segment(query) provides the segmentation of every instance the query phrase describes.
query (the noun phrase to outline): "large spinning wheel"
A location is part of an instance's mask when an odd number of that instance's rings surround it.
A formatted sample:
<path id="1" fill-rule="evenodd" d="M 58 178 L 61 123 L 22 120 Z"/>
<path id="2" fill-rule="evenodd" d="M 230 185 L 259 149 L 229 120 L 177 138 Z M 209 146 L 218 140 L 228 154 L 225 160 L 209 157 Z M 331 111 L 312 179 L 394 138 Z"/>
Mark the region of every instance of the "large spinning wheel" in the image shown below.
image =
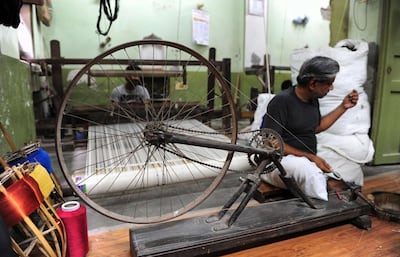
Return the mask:
<path id="1" fill-rule="evenodd" d="M 58 114 L 56 140 L 59 163 L 69 185 L 84 202 L 102 214 L 121 221 L 137 223 L 150 223 L 163 221 L 182 215 L 197 206 L 212 193 L 222 180 L 232 161 L 233 151 L 221 150 L 200 146 L 189 146 L 185 144 L 164 142 L 158 131 L 176 133 L 187 136 L 189 143 L 193 139 L 210 139 L 215 143 L 236 143 L 237 131 L 235 109 L 229 88 L 217 68 L 209 61 L 194 51 L 182 45 L 170 42 L 156 40 L 129 42 L 111 49 L 93 59 L 78 72 L 67 89 Z M 110 100 L 111 92 L 113 88 L 124 83 L 128 75 L 138 75 L 149 91 L 152 100 L 147 104 L 112 104 Z M 129 71 L 125 68 L 131 63 L 138 65 L 142 71 Z M 76 140 L 73 152 L 65 146 L 68 140 Z M 217 82 L 211 87 L 209 81 Z"/>

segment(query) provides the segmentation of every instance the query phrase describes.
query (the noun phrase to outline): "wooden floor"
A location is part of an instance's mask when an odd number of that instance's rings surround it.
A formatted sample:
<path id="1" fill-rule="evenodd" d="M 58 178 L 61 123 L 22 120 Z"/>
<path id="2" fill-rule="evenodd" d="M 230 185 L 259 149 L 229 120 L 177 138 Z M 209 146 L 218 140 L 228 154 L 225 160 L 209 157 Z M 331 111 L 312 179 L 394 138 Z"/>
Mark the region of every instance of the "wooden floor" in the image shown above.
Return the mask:
<path id="1" fill-rule="evenodd" d="M 273 257 L 287 256 L 296 257 L 306 257 L 311 256 L 320 257 L 400 257 L 400 223 L 389 222 L 372 217 L 372 229 L 369 231 L 360 229 L 350 224 L 343 224 L 311 232 L 276 242 L 228 254 L 226 257 L 264 256 Z M 101 233 L 90 233 L 89 237 L 90 251 L 86 257 L 130 257 L 129 226 Z M 376 191 L 381 191 L 400 192 L 400 171 L 391 171 L 384 174 L 367 177 L 363 189 L 363 193 L 367 194 Z"/>

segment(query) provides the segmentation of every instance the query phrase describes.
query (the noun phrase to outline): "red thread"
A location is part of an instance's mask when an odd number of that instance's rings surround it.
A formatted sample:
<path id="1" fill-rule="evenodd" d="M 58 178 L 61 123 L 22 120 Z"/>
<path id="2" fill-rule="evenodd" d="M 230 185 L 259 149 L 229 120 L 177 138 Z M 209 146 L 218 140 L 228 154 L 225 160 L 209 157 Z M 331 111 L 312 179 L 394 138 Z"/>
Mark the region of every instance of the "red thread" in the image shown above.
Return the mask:
<path id="1" fill-rule="evenodd" d="M 339 200 L 342 200 L 343 199 L 339 191 L 336 190 L 336 194 Z"/>
<path id="2" fill-rule="evenodd" d="M 62 220 L 64 224 L 66 232 L 67 242 L 67 257 L 82 257 L 86 255 L 89 250 L 88 234 L 87 227 L 88 229 L 87 222 L 86 209 L 84 206 L 80 205 L 79 209 L 72 211 L 63 211 L 60 207 L 57 211 L 58 215 Z"/>
<path id="3" fill-rule="evenodd" d="M 29 215 L 39 207 L 43 200 L 43 197 L 36 181 L 31 177 L 26 175 L 21 179 L 12 183 L 10 186 L 9 185 L 1 195 L 0 193 L 0 215 L 2 215 L 8 227 L 12 227 L 22 221 L 25 217 Z"/>

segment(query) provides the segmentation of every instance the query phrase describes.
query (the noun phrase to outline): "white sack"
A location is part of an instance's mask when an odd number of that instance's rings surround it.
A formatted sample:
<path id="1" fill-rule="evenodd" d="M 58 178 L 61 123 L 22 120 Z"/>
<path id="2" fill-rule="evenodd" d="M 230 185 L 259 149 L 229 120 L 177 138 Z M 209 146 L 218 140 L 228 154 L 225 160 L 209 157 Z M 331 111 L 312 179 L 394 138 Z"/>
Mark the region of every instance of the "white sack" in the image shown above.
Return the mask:
<path id="1" fill-rule="evenodd" d="M 362 186 L 364 182 L 364 178 L 362 169 L 361 164 L 354 162 L 350 161 L 345 157 L 334 152 L 327 148 L 323 148 L 318 153 L 318 155 L 328 161 L 334 171 L 340 175 L 344 180 L 348 182 L 352 182 L 360 186 Z M 327 176 L 331 177 L 336 179 L 337 178 L 330 173 L 326 173 Z"/>
<path id="2" fill-rule="evenodd" d="M 342 135 L 337 135 L 325 132 L 317 134 L 317 140 L 318 142 L 317 147 L 318 155 L 322 155 L 322 151 L 329 150 L 335 153 L 344 157 L 350 161 L 362 164 L 369 162 L 373 159 L 374 152 L 374 148 L 373 144 L 371 140 L 367 134 L 357 134 L 344 136 Z"/>
<path id="3" fill-rule="evenodd" d="M 334 48 L 330 47 L 324 47 L 316 49 L 303 48 L 294 50 L 291 56 L 291 62 L 292 80 L 296 84 L 296 78 L 303 62 L 317 55 L 326 56 L 336 60 L 340 66 L 340 70 L 336 77 L 333 90 L 329 92 L 327 96 L 319 100 L 321 113 L 323 115 L 327 114 L 338 106 L 342 101 L 344 97 L 354 89 L 358 91 L 360 96 L 358 104 L 354 107 L 350 109 L 341 117 L 336 121 L 334 125 L 327 130 L 327 132 L 342 135 L 350 135 L 356 133 L 368 133 L 370 126 L 370 105 L 368 101 L 368 97 L 365 92 L 363 86 L 367 78 L 368 42 L 347 39 L 339 42 Z M 350 46 L 348 48 L 343 46 Z"/>
<path id="4" fill-rule="evenodd" d="M 329 128 L 325 131 L 323 133 L 327 132 L 332 134 L 341 135 L 350 135 L 357 134 L 361 133 L 368 134 L 371 124 L 371 117 L 370 119 L 371 112 L 367 94 L 363 90 L 363 93 L 359 94 L 359 99 L 357 105 L 349 109 Z M 321 115 L 323 116 L 327 114 L 340 105 L 342 101 L 344 96 L 339 98 L 330 97 L 328 93 L 328 95 L 320 100 L 320 107 Z"/>
<path id="5" fill-rule="evenodd" d="M 262 124 L 263 118 L 267 110 L 267 107 L 272 98 L 275 96 L 274 94 L 264 93 L 260 94 L 259 93 L 257 100 L 257 106 L 256 110 L 254 114 L 254 120 L 251 127 L 251 130 L 258 130 Z"/>
<path id="6" fill-rule="evenodd" d="M 367 134 L 357 134 L 344 136 L 342 135 L 336 135 L 325 132 L 317 134 L 317 140 L 318 142 L 317 147 L 318 155 L 327 161 L 331 165 L 332 169 L 341 175 L 346 181 L 353 182 L 360 186 L 363 185 L 363 175 L 361 165 L 371 161 L 373 159 L 374 151 L 374 147 L 372 142 Z"/>
<path id="7" fill-rule="evenodd" d="M 300 49 L 296 49 L 292 52 L 291 61 L 292 83 L 297 84 L 296 78 L 303 62 L 315 56 L 324 56 L 329 57 L 337 61 L 340 66 L 340 70 L 336 77 L 334 84 L 334 89 L 328 94 L 339 97 L 348 94 L 353 88 L 360 92 L 364 90 L 363 85 L 367 78 L 368 45 L 368 43 L 364 41 L 344 40 L 338 43 L 336 47 L 323 47 L 316 49 L 304 48 Z M 354 50 L 343 47 L 345 45 L 350 45 Z"/>
<path id="8" fill-rule="evenodd" d="M 350 161 L 344 157 L 333 152 L 328 149 L 324 149 L 319 155 L 326 160 L 328 160 L 331 165 L 333 170 L 337 173 L 346 181 L 351 183 L 355 183 L 356 185 L 363 186 L 364 184 L 364 175 L 360 164 Z M 332 178 L 338 179 L 330 173 L 326 173 L 326 175 Z"/>

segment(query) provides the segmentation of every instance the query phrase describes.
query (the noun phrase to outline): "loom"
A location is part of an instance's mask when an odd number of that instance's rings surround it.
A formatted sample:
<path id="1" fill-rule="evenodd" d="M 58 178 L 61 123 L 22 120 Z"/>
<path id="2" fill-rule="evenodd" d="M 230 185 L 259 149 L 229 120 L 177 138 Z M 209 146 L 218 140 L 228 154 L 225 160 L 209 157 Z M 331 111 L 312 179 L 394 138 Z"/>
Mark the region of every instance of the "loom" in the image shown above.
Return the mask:
<path id="1" fill-rule="evenodd" d="M 114 163 L 118 156 L 127 155 L 134 147 L 143 144 L 143 140 L 141 132 L 146 123 L 127 123 L 123 124 L 117 124 L 94 126 L 89 126 L 88 133 L 87 155 L 85 169 L 75 171 L 72 176 L 74 181 L 88 194 L 96 194 L 113 193 L 132 190 L 139 188 L 156 186 L 162 183 L 179 183 L 195 179 L 202 179 L 215 176 L 218 171 L 214 166 L 218 167 L 225 159 L 227 151 L 210 148 L 201 148 L 201 155 L 197 155 L 198 148 L 188 145 L 179 145 L 185 153 L 193 153 L 189 157 L 200 162 L 207 162 L 209 166 L 205 166 L 193 161 L 175 155 L 170 153 L 166 153 L 165 160 L 159 159 L 153 157 L 149 162 L 146 150 L 142 147 L 135 156 L 135 159 L 127 157 L 122 163 Z M 236 153 L 230 166 L 230 170 L 243 172 L 252 169 L 248 161 L 246 153 Z M 193 128 L 205 132 L 215 132 L 215 130 L 200 122 L 194 119 L 190 120 L 179 121 L 179 126 L 183 128 Z M 166 178 L 162 169 L 166 162 L 177 176 Z M 146 168 L 146 182 L 140 181 L 137 174 Z M 215 134 L 219 141 L 229 142 L 228 137 L 220 134 Z M 111 135 L 106 137 L 103 135 Z"/>

